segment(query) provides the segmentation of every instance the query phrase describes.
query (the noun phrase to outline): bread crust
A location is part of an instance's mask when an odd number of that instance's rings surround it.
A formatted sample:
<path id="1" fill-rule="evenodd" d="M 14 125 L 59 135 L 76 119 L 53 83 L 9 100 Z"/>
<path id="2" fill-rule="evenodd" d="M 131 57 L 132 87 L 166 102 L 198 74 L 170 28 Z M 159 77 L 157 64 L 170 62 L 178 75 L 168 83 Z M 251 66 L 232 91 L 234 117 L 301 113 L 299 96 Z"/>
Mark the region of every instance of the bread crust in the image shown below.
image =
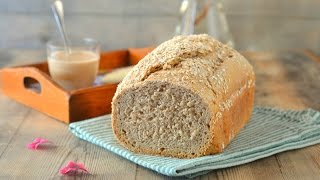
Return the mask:
<path id="1" fill-rule="evenodd" d="M 222 152 L 225 148 L 250 119 L 253 106 L 255 86 L 255 75 L 252 67 L 244 57 L 237 52 L 215 40 L 211 37 L 207 35 L 193 35 L 189 36 L 179 36 L 162 44 L 138 63 L 119 85 L 112 103 L 112 124 L 115 135 L 121 144 L 130 150 L 138 153 L 167 156 L 181 158 L 190 158 Z M 205 147 L 200 149 L 198 153 L 192 154 L 175 153 L 168 151 L 160 151 L 149 149 L 141 149 L 131 146 L 119 132 L 115 122 L 118 121 L 117 114 L 117 102 L 122 95 L 131 89 L 147 82 L 167 82 L 173 85 L 183 87 L 190 90 L 198 96 L 202 98 L 203 103 L 207 105 L 211 115 L 210 124 L 210 138 Z"/>

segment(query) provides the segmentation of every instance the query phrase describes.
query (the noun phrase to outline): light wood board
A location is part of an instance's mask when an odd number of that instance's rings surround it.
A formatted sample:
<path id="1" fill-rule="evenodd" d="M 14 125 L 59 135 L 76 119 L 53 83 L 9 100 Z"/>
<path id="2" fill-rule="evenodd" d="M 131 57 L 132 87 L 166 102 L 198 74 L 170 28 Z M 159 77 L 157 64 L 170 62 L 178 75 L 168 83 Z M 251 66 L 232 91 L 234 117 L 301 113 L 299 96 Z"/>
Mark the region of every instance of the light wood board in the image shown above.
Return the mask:
<path id="1" fill-rule="evenodd" d="M 0 179 L 129 179 L 172 179 L 172 178 L 161 175 L 132 163 L 101 148 L 78 139 L 69 132 L 67 125 L 17 103 L 0 93 Z M 278 52 L 244 53 L 254 67 L 257 76 L 256 105 L 269 106 L 291 109 L 313 108 L 320 111 L 320 59 L 311 52 L 302 50 L 289 50 Z M 315 145 L 307 148 L 285 152 L 244 165 L 213 171 L 196 179 L 265 179 L 320 179 L 320 145 Z M 23 62 L 38 61 L 45 55 L 41 52 L 31 51 L 23 51 L 24 55 L 16 51 L 0 51 L 0 57 L 7 60 L 2 62 L 1 67 Z M 59 169 L 70 160 L 82 162 L 88 167 L 91 174 L 87 175 L 82 174 L 76 177 L 64 177 L 59 174 Z M 42 137 L 53 141 L 56 146 L 45 150 L 33 151 L 27 149 L 26 144 L 32 141 L 36 137 Z M 21 62 L 21 58 L 28 59 Z"/>

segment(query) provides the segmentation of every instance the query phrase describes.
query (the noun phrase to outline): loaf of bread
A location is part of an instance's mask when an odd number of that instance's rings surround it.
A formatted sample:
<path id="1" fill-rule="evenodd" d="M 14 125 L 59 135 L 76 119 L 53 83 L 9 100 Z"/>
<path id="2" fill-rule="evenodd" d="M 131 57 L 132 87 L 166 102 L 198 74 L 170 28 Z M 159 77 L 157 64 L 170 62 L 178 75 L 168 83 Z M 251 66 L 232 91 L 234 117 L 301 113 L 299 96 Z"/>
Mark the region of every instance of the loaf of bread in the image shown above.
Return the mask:
<path id="1" fill-rule="evenodd" d="M 244 57 L 234 50 L 207 35 L 191 35 L 189 36 L 178 36 L 163 43 L 141 60 L 127 75 L 119 85 L 112 102 L 112 125 L 114 133 L 121 144 L 131 151 L 139 153 L 184 158 L 192 158 L 222 152 L 230 142 L 239 132 L 249 120 L 252 113 L 255 87 L 255 76 L 252 67 Z"/>

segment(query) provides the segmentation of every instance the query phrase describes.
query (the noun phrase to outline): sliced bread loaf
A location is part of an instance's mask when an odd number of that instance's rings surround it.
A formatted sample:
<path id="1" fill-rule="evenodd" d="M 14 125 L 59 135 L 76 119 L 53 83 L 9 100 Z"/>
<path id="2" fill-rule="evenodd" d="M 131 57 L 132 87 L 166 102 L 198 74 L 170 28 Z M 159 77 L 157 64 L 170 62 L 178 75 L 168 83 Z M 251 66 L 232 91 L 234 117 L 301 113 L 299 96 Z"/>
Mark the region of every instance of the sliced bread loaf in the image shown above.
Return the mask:
<path id="1" fill-rule="evenodd" d="M 197 157 L 221 152 L 230 142 L 250 118 L 253 104 L 255 85 L 255 77 L 252 67 L 244 57 L 234 50 L 206 35 L 192 35 L 188 36 L 178 36 L 162 44 L 140 61 L 128 74 L 119 85 L 112 103 L 112 125 L 114 132 L 120 143 L 130 150 L 139 153 L 185 158 Z"/>

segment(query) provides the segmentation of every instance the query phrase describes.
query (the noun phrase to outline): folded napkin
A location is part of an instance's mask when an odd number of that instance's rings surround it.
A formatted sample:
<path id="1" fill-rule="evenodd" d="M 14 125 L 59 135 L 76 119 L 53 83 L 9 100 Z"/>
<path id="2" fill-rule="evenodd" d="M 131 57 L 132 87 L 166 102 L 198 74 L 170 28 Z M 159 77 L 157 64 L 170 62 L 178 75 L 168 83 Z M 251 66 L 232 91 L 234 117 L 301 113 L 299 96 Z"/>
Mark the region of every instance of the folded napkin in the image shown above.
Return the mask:
<path id="1" fill-rule="evenodd" d="M 127 150 L 118 143 L 112 132 L 110 115 L 103 116 L 84 121 L 72 123 L 69 127 L 72 133 L 82 139 L 102 147 L 112 152 L 144 167 L 151 169 L 159 173 L 169 176 L 182 176 L 193 177 L 207 173 L 212 170 L 234 166 L 247 163 L 259 159 L 270 156 L 277 153 L 289 150 L 296 149 L 320 143 L 320 112 L 310 109 L 299 111 L 290 110 L 286 111 L 270 108 L 255 107 L 253 113 L 251 120 L 235 139 L 230 144 L 223 153 L 191 159 L 183 159 L 137 154 Z"/>

